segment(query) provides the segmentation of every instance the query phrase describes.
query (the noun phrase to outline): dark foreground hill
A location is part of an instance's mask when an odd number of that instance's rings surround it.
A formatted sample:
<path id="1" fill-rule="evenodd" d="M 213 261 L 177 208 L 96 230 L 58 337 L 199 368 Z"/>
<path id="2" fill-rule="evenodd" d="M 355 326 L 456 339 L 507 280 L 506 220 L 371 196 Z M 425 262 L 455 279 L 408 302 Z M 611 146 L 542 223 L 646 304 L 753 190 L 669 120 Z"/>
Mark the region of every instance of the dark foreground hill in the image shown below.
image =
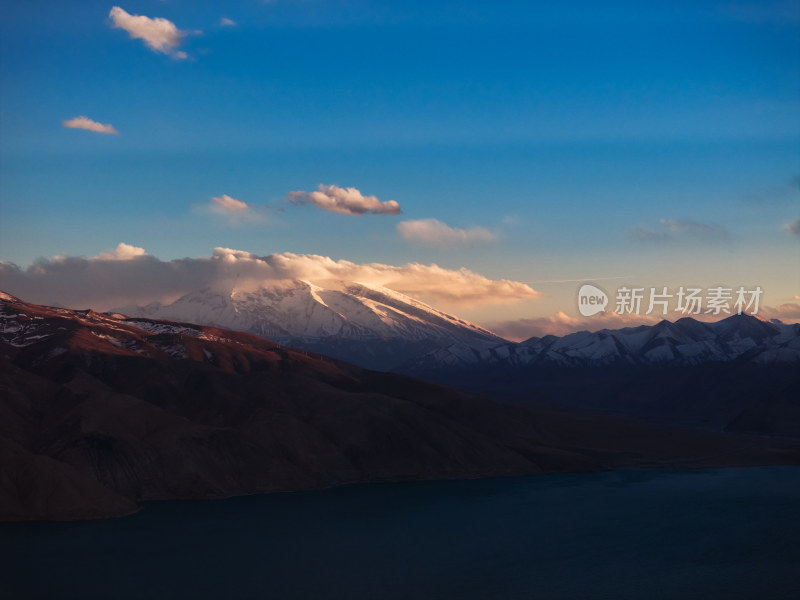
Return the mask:
<path id="1" fill-rule="evenodd" d="M 100 518 L 137 511 L 139 502 L 153 499 L 208 498 L 320 487 L 358 481 L 451 478 L 607 469 L 622 466 L 706 466 L 736 464 L 783 464 L 800 462 L 800 441 L 675 429 L 566 409 L 524 408 L 493 403 L 480 397 L 403 376 L 369 371 L 313 354 L 288 349 L 252 335 L 201 326 L 37 306 L 0 293 L 0 520 Z"/>

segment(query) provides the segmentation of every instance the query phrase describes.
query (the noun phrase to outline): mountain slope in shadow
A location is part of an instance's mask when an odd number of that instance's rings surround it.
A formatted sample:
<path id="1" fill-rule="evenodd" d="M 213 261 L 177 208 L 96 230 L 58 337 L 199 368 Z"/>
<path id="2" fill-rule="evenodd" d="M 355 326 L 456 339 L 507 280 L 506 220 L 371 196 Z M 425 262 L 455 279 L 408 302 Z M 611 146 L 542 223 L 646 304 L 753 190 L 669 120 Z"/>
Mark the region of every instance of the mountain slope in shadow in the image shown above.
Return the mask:
<path id="1" fill-rule="evenodd" d="M 456 478 L 566 471 L 585 471 L 630 466 L 796 463 L 800 455 L 800 443 L 732 435 L 688 432 L 559 409 L 531 409 L 495 403 L 467 393 L 399 375 L 369 371 L 311 353 L 288 349 L 253 335 L 187 324 L 38 306 L 2 294 L 0 298 L 0 455 L 0 519 L 78 519 L 122 515 L 136 510 L 138 502 L 157 499 L 206 498 L 314 488 L 359 481 Z"/>

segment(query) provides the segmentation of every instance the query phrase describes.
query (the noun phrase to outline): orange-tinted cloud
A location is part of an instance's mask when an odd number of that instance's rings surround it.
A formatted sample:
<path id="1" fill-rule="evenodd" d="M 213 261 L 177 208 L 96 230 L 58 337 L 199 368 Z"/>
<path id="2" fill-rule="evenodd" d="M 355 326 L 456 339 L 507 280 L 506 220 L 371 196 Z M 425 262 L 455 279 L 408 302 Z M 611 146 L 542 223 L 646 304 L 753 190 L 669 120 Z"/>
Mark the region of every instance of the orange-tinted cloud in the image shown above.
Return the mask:
<path id="1" fill-rule="evenodd" d="M 261 256 L 233 249 L 216 248 L 211 257 L 162 261 L 145 253 L 143 249 L 123 244 L 115 250 L 90 259 L 85 257 L 60 257 L 40 260 L 25 269 L 11 263 L 0 263 L 0 289 L 26 300 L 42 303 L 57 303 L 67 306 L 87 306 L 104 310 L 124 305 L 171 301 L 184 294 L 208 287 L 256 288 L 276 280 L 299 279 L 325 286 L 334 282 L 356 282 L 397 291 L 445 310 L 507 304 L 538 297 L 539 293 L 524 283 L 502 279 L 491 279 L 464 268 L 456 270 L 414 263 L 398 266 L 376 263 L 360 264 L 322 256 L 286 253 Z"/>
<path id="2" fill-rule="evenodd" d="M 289 201 L 294 204 L 311 204 L 322 210 L 353 216 L 360 216 L 366 214 L 383 214 L 394 215 L 399 214 L 403 211 L 395 200 L 382 201 L 373 195 L 365 196 L 357 189 L 353 187 L 343 188 L 333 185 L 324 185 L 320 184 L 317 191 L 309 192 L 296 191 L 289 194 Z"/>
<path id="3" fill-rule="evenodd" d="M 147 256 L 147 252 L 142 248 L 124 243 L 120 243 L 113 251 L 107 251 L 100 254 L 95 258 L 98 260 L 129 260 L 141 257 Z"/>
<path id="4" fill-rule="evenodd" d="M 110 124 L 103 124 L 92 120 L 85 116 L 79 116 L 72 119 L 62 121 L 62 126 L 66 128 L 81 129 L 95 132 L 97 133 L 118 135 L 118 131 Z"/>
<path id="5" fill-rule="evenodd" d="M 177 59 L 187 59 L 187 54 L 177 49 L 188 32 L 177 29 L 174 23 L 164 18 L 151 18 L 140 15 L 131 15 L 118 6 L 114 6 L 109 14 L 113 27 L 127 31 L 132 39 L 141 39 L 152 51 L 169 55 Z"/>

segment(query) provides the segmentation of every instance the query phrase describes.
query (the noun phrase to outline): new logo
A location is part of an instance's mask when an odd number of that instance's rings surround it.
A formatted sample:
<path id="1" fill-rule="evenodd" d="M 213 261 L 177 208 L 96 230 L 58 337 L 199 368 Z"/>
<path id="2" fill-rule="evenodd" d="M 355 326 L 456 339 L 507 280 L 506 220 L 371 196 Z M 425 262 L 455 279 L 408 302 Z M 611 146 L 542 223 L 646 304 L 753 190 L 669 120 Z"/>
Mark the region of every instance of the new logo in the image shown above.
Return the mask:
<path id="1" fill-rule="evenodd" d="M 607 294 L 602 290 L 591 284 L 583 284 L 579 290 L 578 295 L 578 306 L 580 314 L 587 317 L 592 316 L 600 312 L 604 311 L 609 301 Z"/>

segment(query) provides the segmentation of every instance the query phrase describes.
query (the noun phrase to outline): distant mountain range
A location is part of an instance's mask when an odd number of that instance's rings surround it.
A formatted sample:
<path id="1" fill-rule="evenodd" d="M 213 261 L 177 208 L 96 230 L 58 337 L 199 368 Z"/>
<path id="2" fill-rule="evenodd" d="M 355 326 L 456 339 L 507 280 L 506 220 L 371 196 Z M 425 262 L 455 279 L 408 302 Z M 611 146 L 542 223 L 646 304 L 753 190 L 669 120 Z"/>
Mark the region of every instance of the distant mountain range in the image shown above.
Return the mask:
<path id="1" fill-rule="evenodd" d="M 136 306 L 118 307 L 115 311 L 132 316 L 188 322 L 248 332 L 292 347 L 315 351 L 369 368 L 390 370 L 431 351 L 456 344 L 479 350 L 487 349 L 505 341 L 488 330 L 433 308 L 405 295 L 386 288 L 345 281 L 325 281 L 325 287 L 303 280 L 271 281 L 269 286 L 252 290 L 232 289 L 217 290 L 209 288 L 185 295 L 169 305 L 153 303 L 143 307 Z"/>
<path id="2" fill-rule="evenodd" d="M 357 481 L 450 478 L 650 466 L 713 466 L 751 464 L 795 464 L 800 461 L 800 440 L 673 428 L 614 416 L 533 403 L 525 407 L 496 403 L 472 394 L 396 374 L 370 371 L 306 351 L 293 350 L 250 334 L 192 324 L 34 305 L 0 292 L 0 520 L 96 518 L 130 513 L 144 499 L 205 498 L 319 487 Z M 489 341 L 491 335 L 466 324 L 457 326 Z M 400 301 L 385 293 L 381 306 Z M 438 316 L 443 332 L 453 322 Z M 396 320 L 411 325 L 410 313 Z"/>
<path id="3" fill-rule="evenodd" d="M 769 435 L 800 437 L 800 325 L 764 321 L 749 315 L 735 315 L 710 324 L 689 318 L 647 326 L 533 338 L 520 343 L 507 343 L 481 350 L 457 344 L 438 349 L 398 367 L 396 371 L 522 404 L 546 401 L 555 405 L 627 415 L 657 423 L 717 430 L 756 432 Z"/>
<path id="4" fill-rule="evenodd" d="M 560 337 L 555 336 L 535 337 L 519 343 L 508 342 L 484 349 L 475 348 L 461 342 L 440 348 L 402 366 L 403 371 L 422 373 L 491 367 L 570 367 L 575 368 L 621 366 L 684 366 L 715 362 L 730 362 L 767 365 L 800 363 L 800 324 L 784 324 L 778 321 L 765 322 L 753 316 L 743 314 L 731 316 L 716 322 L 708 323 L 685 317 L 673 322 L 665 320 L 651 326 L 646 325 L 615 330 L 583 331 Z"/>

